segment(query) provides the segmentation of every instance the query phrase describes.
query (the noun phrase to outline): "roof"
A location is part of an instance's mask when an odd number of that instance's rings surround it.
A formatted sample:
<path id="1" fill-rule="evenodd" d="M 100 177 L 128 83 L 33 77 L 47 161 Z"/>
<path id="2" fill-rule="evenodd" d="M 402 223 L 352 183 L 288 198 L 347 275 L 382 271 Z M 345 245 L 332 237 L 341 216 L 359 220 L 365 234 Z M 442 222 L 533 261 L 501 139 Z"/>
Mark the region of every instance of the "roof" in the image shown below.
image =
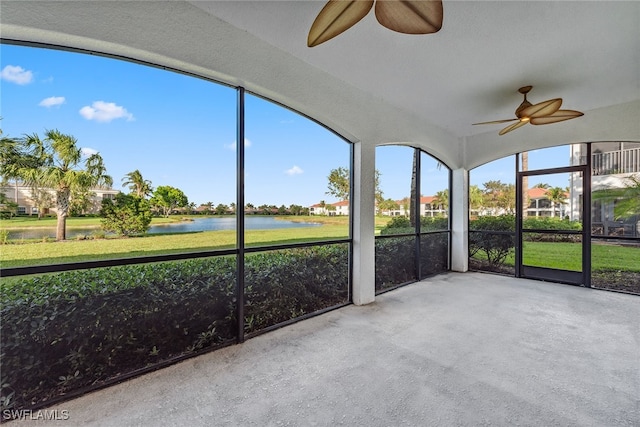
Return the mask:
<path id="1" fill-rule="evenodd" d="M 548 193 L 549 189 L 542 188 L 538 187 L 533 187 L 528 189 L 527 194 L 530 199 L 535 199 L 546 198 Z M 565 197 L 569 197 L 569 193 L 565 193 Z"/>

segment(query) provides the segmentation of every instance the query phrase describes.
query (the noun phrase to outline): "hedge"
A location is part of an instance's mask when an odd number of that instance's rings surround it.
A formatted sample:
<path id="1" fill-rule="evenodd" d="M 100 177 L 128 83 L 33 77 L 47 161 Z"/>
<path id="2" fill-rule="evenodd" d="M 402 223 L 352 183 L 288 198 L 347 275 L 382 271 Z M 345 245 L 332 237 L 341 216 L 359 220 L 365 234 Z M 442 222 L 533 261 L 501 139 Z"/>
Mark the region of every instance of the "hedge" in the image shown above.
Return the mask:
<path id="1" fill-rule="evenodd" d="M 235 255 L 210 258 L 75 271 L 31 277 L 2 279 L 1 304 L 1 409 L 26 409 L 72 391 L 88 389 L 131 372 L 207 348 L 213 348 L 234 340 L 236 324 L 235 281 L 236 267 Z M 348 302 L 348 244 L 341 244 L 248 254 L 245 263 L 245 332 L 251 332 L 307 313 Z"/>

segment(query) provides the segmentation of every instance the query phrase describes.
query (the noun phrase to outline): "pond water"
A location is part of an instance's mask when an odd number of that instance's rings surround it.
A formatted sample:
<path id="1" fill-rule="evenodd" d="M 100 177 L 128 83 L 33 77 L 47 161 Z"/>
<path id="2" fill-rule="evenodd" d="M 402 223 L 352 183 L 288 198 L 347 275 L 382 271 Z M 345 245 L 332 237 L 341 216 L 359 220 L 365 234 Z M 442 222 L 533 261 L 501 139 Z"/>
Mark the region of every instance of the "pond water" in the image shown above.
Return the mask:
<path id="1" fill-rule="evenodd" d="M 170 233 L 179 233 L 203 231 L 226 230 L 234 230 L 236 227 L 236 217 L 231 217 L 213 218 L 209 217 L 207 218 L 198 218 L 191 221 L 186 221 L 177 223 L 154 225 L 149 228 L 147 234 Z M 245 229 L 270 229 L 316 227 L 322 224 L 307 222 L 296 222 L 278 219 L 267 216 L 247 216 L 245 219 Z M 47 237 L 55 238 L 55 228 L 40 228 L 36 229 L 19 229 L 9 230 L 9 239 L 41 239 Z M 90 236 L 91 234 L 101 230 L 98 228 L 67 228 L 67 239 L 73 239 L 79 236 Z"/>

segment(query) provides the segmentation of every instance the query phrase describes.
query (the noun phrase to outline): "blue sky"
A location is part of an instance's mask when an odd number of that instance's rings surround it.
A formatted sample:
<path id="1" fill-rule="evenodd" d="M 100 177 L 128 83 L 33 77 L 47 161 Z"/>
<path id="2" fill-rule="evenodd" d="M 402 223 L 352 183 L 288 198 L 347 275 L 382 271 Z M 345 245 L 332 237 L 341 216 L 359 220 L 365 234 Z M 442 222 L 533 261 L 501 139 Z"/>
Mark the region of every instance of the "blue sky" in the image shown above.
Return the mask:
<path id="1" fill-rule="evenodd" d="M 74 136 L 86 153 L 99 152 L 104 159 L 108 173 L 114 178 L 114 188 L 122 190 L 121 181 L 125 174 L 138 169 L 154 186 L 170 185 L 183 190 L 191 202 L 198 204 L 208 202 L 229 204 L 235 201 L 236 90 L 200 79 L 145 66 L 98 56 L 53 50 L 1 44 L 0 49 L 1 127 L 5 136 L 15 137 L 36 133 L 42 137 L 46 129 L 55 129 Z M 257 206 L 263 204 L 308 206 L 323 200 L 330 202 L 335 199 L 327 193 L 327 176 L 332 168 L 349 166 L 349 148 L 346 142 L 317 124 L 293 112 L 256 97 L 248 96 L 246 103 L 246 132 L 245 201 Z M 379 147 L 377 153 L 377 169 L 382 173 L 381 185 L 385 198 L 400 199 L 409 194 L 411 150 L 405 147 Z M 422 188 L 423 195 L 432 195 L 447 187 L 447 170 L 437 169 L 435 160 L 424 154 Z M 511 157 L 503 183 L 513 179 Z M 496 179 L 498 166 L 492 166 L 485 180 Z M 563 146 L 561 157 L 567 159 L 568 149 Z"/>

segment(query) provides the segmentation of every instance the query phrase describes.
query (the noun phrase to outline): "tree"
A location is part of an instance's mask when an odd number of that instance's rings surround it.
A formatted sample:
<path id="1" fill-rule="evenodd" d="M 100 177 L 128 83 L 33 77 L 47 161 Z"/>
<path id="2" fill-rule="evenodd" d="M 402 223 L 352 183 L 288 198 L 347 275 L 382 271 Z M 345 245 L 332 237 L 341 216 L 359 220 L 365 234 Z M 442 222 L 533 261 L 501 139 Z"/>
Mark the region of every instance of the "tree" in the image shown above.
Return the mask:
<path id="1" fill-rule="evenodd" d="M 390 198 L 387 199 L 382 201 L 378 206 L 381 211 L 383 211 L 390 212 L 390 211 L 399 209 L 399 204 L 395 201 Z"/>
<path id="2" fill-rule="evenodd" d="M 332 195 L 339 200 L 346 200 L 349 198 L 350 190 L 350 174 L 348 168 L 340 167 L 331 170 L 329 176 L 327 177 L 328 181 L 328 190 L 326 194 Z M 383 200 L 383 193 L 380 189 L 380 174 L 378 170 L 375 170 L 374 180 L 375 196 L 376 202 L 379 203 Z"/>
<path id="3" fill-rule="evenodd" d="M 495 210 L 501 210 L 505 212 L 513 213 L 515 204 L 515 186 L 512 184 L 505 184 L 498 180 L 496 181 L 489 181 L 483 184 L 485 188 L 483 193 L 484 197 L 483 205 L 489 208 L 493 208 Z"/>
<path id="4" fill-rule="evenodd" d="M 130 192 L 140 197 L 144 198 L 151 194 L 152 194 L 153 190 L 151 186 L 151 181 L 144 179 L 141 174 L 139 170 L 135 169 L 137 170 L 130 172 L 125 175 L 122 180 L 123 184 L 122 185 L 123 187 L 128 186 Z"/>
<path id="5" fill-rule="evenodd" d="M 49 208 L 53 205 L 53 196 L 49 190 L 41 188 L 33 184 L 30 189 L 30 199 L 35 205 L 38 211 L 38 219 L 41 219 L 44 215 L 44 211 Z"/>
<path id="6" fill-rule="evenodd" d="M 69 212 L 71 216 L 75 216 L 83 214 L 87 212 L 92 206 L 94 198 L 96 194 L 88 189 L 77 189 L 72 192 L 70 199 L 70 203 Z"/>
<path id="7" fill-rule="evenodd" d="M 87 157 L 83 156 L 81 149 L 77 145 L 77 141 L 73 136 L 64 134 L 57 130 L 47 130 L 44 139 L 40 139 L 37 134 L 29 135 L 19 140 L 10 164 L 3 166 L 3 173 L 6 169 L 11 175 L 19 177 L 29 185 L 34 185 L 54 189 L 57 215 L 56 240 L 61 241 L 66 239 L 66 220 L 69 214 L 70 200 L 72 191 L 79 191 L 98 186 L 105 186 L 110 187 L 113 183 L 112 179 L 106 172 L 102 157 L 98 154 L 93 154 Z"/>
<path id="8" fill-rule="evenodd" d="M 114 200 L 108 199 L 102 200 L 102 207 L 100 213 L 102 217 L 101 223 L 103 230 L 110 232 L 114 232 L 122 236 L 127 236 L 135 234 L 143 234 L 148 230 L 152 217 L 150 206 L 148 201 L 134 194 L 117 193 Z"/>
<path id="9" fill-rule="evenodd" d="M 18 208 L 18 204 L 9 200 L 9 199 L 4 192 L 0 191 L 0 218 L 7 219 L 13 216 L 17 215 Z"/>
<path id="10" fill-rule="evenodd" d="M 294 204 L 291 204 L 289 207 L 289 211 L 292 215 L 296 215 L 297 216 L 305 214 L 306 210 L 308 210 L 308 208 L 304 208 L 303 206 Z"/>
<path id="11" fill-rule="evenodd" d="M 470 210 L 478 211 L 482 208 L 483 204 L 483 197 L 481 189 L 476 185 L 471 185 L 469 188 L 469 206 Z"/>
<path id="12" fill-rule="evenodd" d="M 186 207 L 188 204 L 187 196 L 180 190 L 174 187 L 168 186 L 160 186 L 153 192 L 153 196 L 150 200 L 150 204 L 161 211 L 166 218 L 177 208 Z"/>
<path id="13" fill-rule="evenodd" d="M 225 204 L 220 203 L 220 204 L 217 205 L 215 209 L 215 213 L 218 215 L 224 215 L 229 211 L 229 207 Z"/>
<path id="14" fill-rule="evenodd" d="M 629 219 L 634 217 L 640 215 L 640 174 L 625 177 L 625 187 L 617 188 L 610 187 L 593 192 L 593 199 L 614 203 L 614 219 L 619 220 Z"/>
<path id="15" fill-rule="evenodd" d="M 433 202 L 433 204 L 443 210 L 448 210 L 449 202 L 449 193 L 448 188 L 444 190 L 438 191 L 434 197 Z"/>
<path id="16" fill-rule="evenodd" d="M 548 189 L 546 194 L 552 204 L 552 216 L 555 216 L 555 206 L 562 205 L 566 204 L 567 195 L 566 190 L 560 187 L 553 187 Z"/>
<path id="17" fill-rule="evenodd" d="M 3 186 L 13 179 L 14 196 L 13 203 L 17 214 L 18 188 L 19 182 L 21 178 L 20 171 L 26 168 L 36 168 L 42 166 L 42 159 L 35 153 L 26 152 L 22 146 L 22 141 L 19 139 L 2 136 L 0 140 L 0 174 Z M 0 135 L 4 134 L 0 128 Z"/>
<path id="18" fill-rule="evenodd" d="M 328 177 L 328 190 L 326 194 L 332 195 L 339 200 L 344 200 L 348 199 L 350 191 L 350 177 L 348 168 L 339 167 L 336 169 L 332 169 Z"/>

